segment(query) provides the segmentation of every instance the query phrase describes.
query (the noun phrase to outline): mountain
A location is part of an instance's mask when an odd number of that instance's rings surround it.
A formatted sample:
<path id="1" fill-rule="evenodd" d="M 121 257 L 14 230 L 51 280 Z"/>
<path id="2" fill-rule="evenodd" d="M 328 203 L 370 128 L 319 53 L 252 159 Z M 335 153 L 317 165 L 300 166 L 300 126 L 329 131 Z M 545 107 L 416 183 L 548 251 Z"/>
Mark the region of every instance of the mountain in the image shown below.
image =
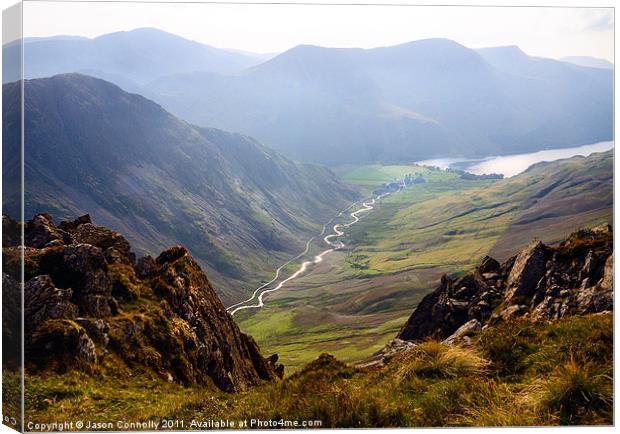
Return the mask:
<path id="1" fill-rule="evenodd" d="M 220 286 L 225 302 L 237 301 L 277 266 L 278 262 L 302 251 L 306 240 L 320 232 L 322 225 L 358 197 L 357 193 L 342 184 L 333 173 L 324 167 L 291 161 L 248 137 L 213 129 L 200 129 L 174 117 L 157 105 L 141 96 L 127 93 L 110 83 L 78 73 L 25 81 L 25 156 L 25 215 L 49 212 L 58 219 L 88 213 L 98 222 L 124 233 L 140 253 L 153 253 L 173 244 L 184 244 Z M 19 131 L 19 84 L 3 85 L 4 162 L 3 171 L 6 182 L 4 212 L 12 216 L 20 216 L 19 190 L 10 191 L 10 181 L 17 176 L 20 140 L 14 133 Z"/>
<path id="2" fill-rule="evenodd" d="M 184 247 L 170 247 L 157 257 L 136 259 L 127 240 L 120 234 L 91 223 L 89 215 L 56 226 L 48 214 L 40 214 L 25 223 L 24 290 L 24 345 L 28 372 L 65 372 L 75 370 L 90 373 L 141 369 L 172 382 L 188 385 L 214 385 L 226 392 L 241 391 L 265 382 L 272 382 L 283 375 L 283 366 L 276 364 L 277 356 L 265 359 L 253 339 L 241 332 L 222 304 L 204 273 Z M 3 295 L 18 295 L 21 276 L 21 251 L 18 244 L 3 243 Z M 3 215 L 3 232 L 19 229 L 18 223 Z"/>
<path id="3" fill-rule="evenodd" d="M 586 67 L 606 69 L 614 69 L 614 64 L 606 60 L 587 56 L 570 56 L 559 59 L 562 61 Z"/>
<path id="4" fill-rule="evenodd" d="M 577 66 L 559 61 L 528 56 L 516 47 L 503 47 L 475 50 L 446 39 L 429 39 L 388 47 L 369 49 L 329 48 L 301 45 L 234 76 L 209 73 L 178 74 L 156 80 L 144 88 L 143 92 L 180 117 L 200 125 L 211 125 L 252 135 L 294 158 L 331 164 L 409 161 L 435 156 L 486 156 L 490 154 L 507 154 L 607 140 L 612 137 L 612 91 L 613 75 L 611 71 Z"/>
<path id="5" fill-rule="evenodd" d="M 92 39 L 77 37 L 61 36 L 49 38 L 24 38 L 24 78 L 38 78 L 52 76 L 57 74 L 78 72 L 113 81 L 128 90 L 134 90 L 140 85 L 166 75 L 199 71 L 209 71 L 221 73 L 235 73 L 260 62 L 262 58 L 256 55 L 219 49 L 152 28 L 141 28 L 130 31 L 124 31 L 103 35 Z M 10 44 L 3 47 L 4 55 L 10 55 L 21 48 L 18 44 Z M 3 83 L 19 80 L 6 69 L 3 73 Z"/>

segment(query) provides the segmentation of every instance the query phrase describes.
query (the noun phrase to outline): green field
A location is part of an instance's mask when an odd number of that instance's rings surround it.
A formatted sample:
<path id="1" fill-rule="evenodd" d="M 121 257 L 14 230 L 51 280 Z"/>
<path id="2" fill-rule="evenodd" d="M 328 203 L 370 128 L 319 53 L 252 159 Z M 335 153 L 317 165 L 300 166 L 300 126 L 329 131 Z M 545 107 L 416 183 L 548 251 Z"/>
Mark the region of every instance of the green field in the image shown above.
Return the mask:
<path id="1" fill-rule="evenodd" d="M 459 177 L 457 173 L 450 173 L 443 171 L 432 170 L 426 167 L 413 164 L 408 165 L 369 165 L 361 166 L 345 171 L 342 175 L 342 179 L 348 182 L 359 185 L 375 187 L 387 182 L 397 179 L 401 179 L 408 174 L 419 174 L 425 178 L 427 182 L 445 181 L 451 179 L 455 179 Z"/>
<path id="2" fill-rule="evenodd" d="M 354 182 L 370 191 L 409 173 L 422 175 L 427 182 L 409 186 L 401 192 L 387 197 L 347 231 L 344 240 L 349 248 L 332 254 L 312 272 L 265 298 L 266 306 L 259 310 L 243 312 L 234 317 L 243 330 L 255 338 L 265 353 L 278 353 L 290 372 L 296 370 L 323 352 L 328 352 L 347 362 L 359 360 L 379 349 L 395 336 L 422 297 L 436 287 L 443 273 L 457 274 L 474 266 L 488 253 L 503 261 L 536 236 L 548 243 L 556 242 L 578 228 L 612 222 L 612 154 L 606 153 L 537 166 L 516 177 L 503 180 L 463 180 L 457 173 L 433 170 L 414 165 L 380 166 L 375 165 L 350 168 L 340 175 L 349 182 Z"/>

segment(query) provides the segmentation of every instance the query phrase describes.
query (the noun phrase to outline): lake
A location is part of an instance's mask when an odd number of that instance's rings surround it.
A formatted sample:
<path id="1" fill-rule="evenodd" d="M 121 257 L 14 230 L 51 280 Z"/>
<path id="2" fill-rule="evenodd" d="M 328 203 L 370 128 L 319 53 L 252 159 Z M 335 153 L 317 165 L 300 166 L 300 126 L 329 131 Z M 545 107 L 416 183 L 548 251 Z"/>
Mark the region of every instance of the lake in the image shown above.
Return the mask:
<path id="1" fill-rule="evenodd" d="M 416 164 L 439 167 L 443 169 L 450 168 L 463 170 L 478 175 L 494 173 L 502 174 L 506 177 L 512 177 L 524 171 L 532 165 L 541 162 L 548 162 L 573 157 L 578 155 L 587 156 L 596 152 L 603 152 L 614 148 L 614 141 L 607 141 L 593 144 L 567 148 L 552 149 L 528 153 L 503 156 L 492 156 L 481 159 L 447 158 L 443 158 L 426 160 L 416 162 Z"/>

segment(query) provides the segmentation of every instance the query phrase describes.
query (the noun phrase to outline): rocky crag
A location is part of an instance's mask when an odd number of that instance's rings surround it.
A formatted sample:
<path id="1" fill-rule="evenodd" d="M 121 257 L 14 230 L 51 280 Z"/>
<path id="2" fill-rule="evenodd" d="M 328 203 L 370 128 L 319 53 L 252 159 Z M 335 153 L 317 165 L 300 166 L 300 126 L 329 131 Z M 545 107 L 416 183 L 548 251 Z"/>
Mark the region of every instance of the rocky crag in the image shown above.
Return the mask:
<path id="1" fill-rule="evenodd" d="M 613 310 L 613 234 L 610 225 L 587 230 L 576 231 L 558 246 L 549 246 L 535 240 L 519 253 L 502 264 L 487 256 L 475 270 L 455 280 L 444 275 L 438 288 L 422 300 L 397 337 L 405 341 L 417 341 L 429 338 L 451 341 L 464 337 L 471 332 L 512 317 L 526 316 L 534 320 L 555 320 L 567 315 L 594 313 Z"/>
<path id="2" fill-rule="evenodd" d="M 131 369 L 149 370 L 162 377 L 185 385 L 212 384 L 225 391 L 242 391 L 260 383 L 274 381 L 283 375 L 283 366 L 277 363 L 277 354 L 265 359 L 254 340 L 241 332 L 226 310 L 200 267 L 184 247 L 172 247 L 155 258 L 148 256 L 137 259 L 126 239 L 120 234 L 103 227 L 93 225 L 88 215 L 56 225 L 48 214 L 39 214 L 25 224 L 24 272 L 25 276 L 24 297 L 26 369 L 34 371 L 52 370 L 62 372 L 73 369 L 96 372 L 106 365 L 123 364 Z M 20 258 L 19 236 L 20 224 L 3 215 L 3 289 L 5 298 L 19 296 Z"/>
<path id="3" fill-rule="evenodd" d="M 437 289 L 423 298 L 395 339 L 379 352 L 360 364 L 366 367 L 380 366 L 394 356 L 415 347 L 416 343 L 429 339 L 440 340 L 450 344 L 468 344 L 471 335 L 480 330 L 514 318 L 527 318 L 533 321 L 551 321 L 567 316 L 613 311 L 613 234 L 611 226 L 603 226 L 592 229 L 577 231 L 557 246 L 547 246 L 536 239 L 520 252 L 501 264 L 487 255 L 475 270 L 455 279 L 443 275 Z"/>

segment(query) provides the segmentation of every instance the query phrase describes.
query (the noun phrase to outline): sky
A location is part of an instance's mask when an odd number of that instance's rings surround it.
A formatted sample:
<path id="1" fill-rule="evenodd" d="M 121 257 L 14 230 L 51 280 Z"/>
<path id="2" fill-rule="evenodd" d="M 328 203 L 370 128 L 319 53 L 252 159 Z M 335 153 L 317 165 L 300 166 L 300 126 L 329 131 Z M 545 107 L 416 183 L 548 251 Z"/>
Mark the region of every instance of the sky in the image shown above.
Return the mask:
<path id="1" fill-rule="evenodd" d="M 142 27 L 153 27 L 219 48 L 232 48 L 261 53 L 281 52 L 300 44 L 309 44 L 332 47 L 356 47 L 367 48 L 392 45 L 420 39 L 439 37 L 452 39 L 471 48 L 508 45 L 517 45 L 528 54 L 543 57 L 560 58 L 566 56 L 590 56 L 613 61 L 614 45 L 614 16 L 612 8 L 529 7 L 387 6 L 301 5 L 161 3 L 75 2 L 26 1 L 24 8 L 24 36 L 75 35 L 93 37 L 108 33 Z M 572 3 L 564 0 L 563 5 Z"/>

